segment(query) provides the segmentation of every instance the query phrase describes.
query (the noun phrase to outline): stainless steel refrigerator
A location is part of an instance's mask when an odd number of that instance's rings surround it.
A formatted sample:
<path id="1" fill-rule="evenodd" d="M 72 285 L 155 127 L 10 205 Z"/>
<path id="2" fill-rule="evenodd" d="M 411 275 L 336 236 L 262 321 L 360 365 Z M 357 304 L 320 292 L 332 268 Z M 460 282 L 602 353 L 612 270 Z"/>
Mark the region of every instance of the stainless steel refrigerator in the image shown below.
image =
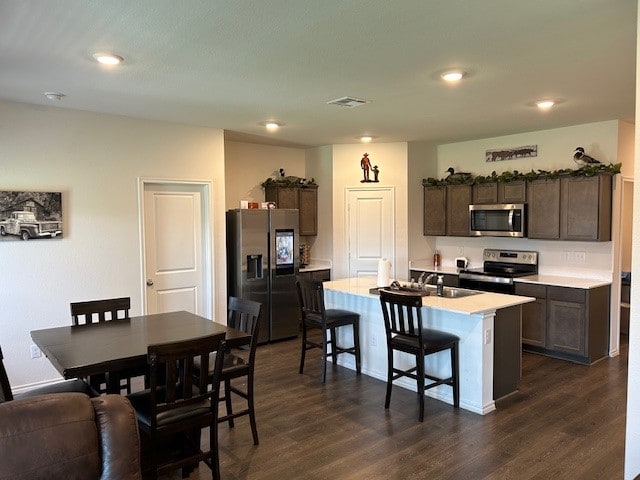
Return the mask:
<path id="1" fill-rule="evenodd" d="M 261 343 L 295 337 L 299 331 L 299 310 L 295 282 L 299 266 L 299 215 L 297 209 L 238 209 L 226 211 L 227 239 L 227 267 L 228 295 L 256 301 L 263 304 L 258 340 Z"/>

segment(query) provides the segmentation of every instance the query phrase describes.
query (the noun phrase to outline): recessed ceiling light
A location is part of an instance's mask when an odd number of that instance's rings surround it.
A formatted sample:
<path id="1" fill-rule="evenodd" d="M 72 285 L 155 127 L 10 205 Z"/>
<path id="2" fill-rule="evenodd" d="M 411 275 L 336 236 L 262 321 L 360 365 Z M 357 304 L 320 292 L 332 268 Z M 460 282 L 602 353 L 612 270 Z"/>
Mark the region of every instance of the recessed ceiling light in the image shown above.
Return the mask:
<path id="1" fill-rule="evenodd" d="M 105 52 L 94 53 L 93 58 L 101 64 L 110 65 L 117 65 L 123 62 L 123 57 L 111 53 Z"/>
<path id="2" fill-rule="evenodd" d="M 269 121 L 261 122 L 260 125 L 264 126 L 267 130 L 272 132 L 278 130 L 278 128 L 284 125 L 285 124 L 277 122 L 275 121 L 271 120 Z"/>
<path id="3" fill-rule="evenodd" d="M 447 82 L 452 83 L 454 83 L 460 81 L 464 76 L 466 72 L 465 72 L 461 70 L 451 70 L 453 71 L 448 71 L 441 74 L 441 78 Z"/>
<path id="4" fill-rule="evenodd" d="M 372 141 L 374 137 L 369 135 L 364 135 L 360 137 L 359 138 L 362 143 L 369 143 Z"/>
<path id="5" fill-rule="evenodd" d="M 65 97 L 65 94 L 57 92 L 43 92 L 43 95 L 50 100 L 54 101 L 58 101 Z"/>
<path id="6" fill-rule="evenodd" d="M 555 105 L 555 101 L 551 100 L 543 100 L 535 102 L 536 106 L 541 110 L 548 110 L 554 106 Z"/>

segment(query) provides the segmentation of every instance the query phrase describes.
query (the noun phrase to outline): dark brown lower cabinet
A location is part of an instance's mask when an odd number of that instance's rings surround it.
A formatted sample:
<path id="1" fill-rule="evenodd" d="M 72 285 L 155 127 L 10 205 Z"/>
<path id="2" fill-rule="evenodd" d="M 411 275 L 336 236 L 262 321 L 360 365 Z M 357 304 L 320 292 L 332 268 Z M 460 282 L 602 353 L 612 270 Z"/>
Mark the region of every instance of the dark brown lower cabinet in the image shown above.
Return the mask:
<path id="1" fill-rule="evenodd" d="M 535 302 L 523 305 L 522 334 L 523 349 L 529 351 L 586 364 L 590 364 L 608 354 L 609 340 L 609 309 L 610 289 L 608 285 L 590 289 L 571 288 L 546 285 L 523 284 L 516 282 L 516 295 L 537 297 Z"/>
<path id="2" fill-rule="evenodd" d="M 331 278 L 331 269 L 323 269 L 321 270 L 315 270 L 304 272 L 300 272 L 299 275 L 304 278 L 316 280 L 329 281 Z"/>

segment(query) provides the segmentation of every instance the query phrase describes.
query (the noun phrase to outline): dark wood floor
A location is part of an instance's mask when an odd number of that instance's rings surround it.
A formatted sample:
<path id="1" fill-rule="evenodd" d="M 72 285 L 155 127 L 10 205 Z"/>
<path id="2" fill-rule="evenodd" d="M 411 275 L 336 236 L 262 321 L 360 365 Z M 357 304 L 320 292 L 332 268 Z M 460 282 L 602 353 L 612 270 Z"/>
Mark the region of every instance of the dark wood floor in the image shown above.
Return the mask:
<path id="1" fill-rule="evenodd" d="M 299 339 L 259 347 L 257 355 L 256 390 L 257 419 L 261 445 L 253 447 L 247 416 L 237 420 L 235 429 L 220 425 L 220 449 L 222 478 L 227 480 L 254 479 L 449 479 L 623 479 L 627 367 L 627 345 L 623 344 L 621 356 L 603 360 L 589 367 L 527 353 L 523 354 L 523 376 L 517 393 L 499 403 L 496 412 L 482 416 L 427 398 L 425 406 L 425 422 L 418 423 L 416 394 L 399 387 L 394 388 L 390 410 L 383 409 L 385 383 L 340 367 L 329 368 L 326 385 L 319 384 L 319 355 L 309 351 L 305 375 L 298 375 Z M 210 471 L 203 464 L 188 478 L 195 480 L 210 478 Z M 177 473 L 169 478 L 181 478 Z"/>

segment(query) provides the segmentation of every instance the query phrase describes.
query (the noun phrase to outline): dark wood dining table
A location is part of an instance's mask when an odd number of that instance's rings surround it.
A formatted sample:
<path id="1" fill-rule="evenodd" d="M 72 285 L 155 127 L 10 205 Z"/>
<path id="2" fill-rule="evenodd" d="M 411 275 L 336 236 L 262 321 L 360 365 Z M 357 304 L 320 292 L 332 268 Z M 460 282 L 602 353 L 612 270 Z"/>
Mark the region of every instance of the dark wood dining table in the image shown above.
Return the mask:
<path id="1" fill-rule="evenodd" d="M 107 388 L 108 393 L 120 393 L 118 372 L 138 368 L 144 368 L 147 364 L 147 350 L 149 345 L 185 340 L 224 332 L 227 345 L 233 347 L 249 343 L 250 335 L 186 311 L 175 312 L 147 315 L 89 325 L 57 327 L 32 331 L 31 336 L 34 342 L 41 350 L 60 374 L 66 379 L 87 377 L 93 375 L 110 372 Z"/>

